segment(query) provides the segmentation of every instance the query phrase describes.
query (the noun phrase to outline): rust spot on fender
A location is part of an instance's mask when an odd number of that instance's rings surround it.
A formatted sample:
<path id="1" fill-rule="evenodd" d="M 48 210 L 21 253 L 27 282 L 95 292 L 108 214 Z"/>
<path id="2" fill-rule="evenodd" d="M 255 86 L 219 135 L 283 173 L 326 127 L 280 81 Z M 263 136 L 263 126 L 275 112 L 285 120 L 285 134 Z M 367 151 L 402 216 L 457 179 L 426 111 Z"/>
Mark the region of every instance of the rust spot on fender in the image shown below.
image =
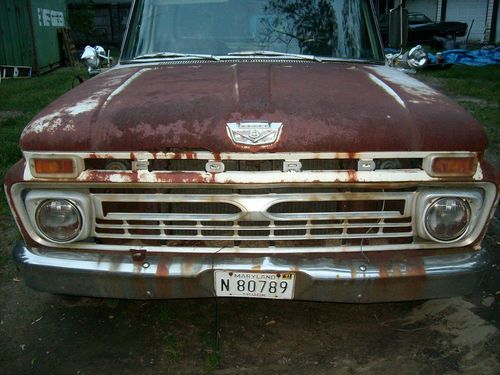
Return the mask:
<path id="1" fill-rule="evenodd" d="M 347 171 L 348 175 L 348 182 L 357 182 L 357 172 L 353 170 L 349 170 Z"/>
<path id="2" fill-rule="evenodd" d="M 426 275 L 424 261 L 423 263 L 422 259 L 417 258 L 407 264 L 406 276 L 424 276 Z"/>
<path id="3" fill-rule="evenodd" d="M 142 273 L 143 269 L 143 265 L 146 258 L 146 251 L 144 250 L 130 250 L 131 256 L 133 262 L 134 272 L 137 273 Z"/>
<path id="4" fill-rule="evenodd" d="M 194 259 L 191 257 L 186 257 L 183 262 L 182 265 L 182 272 L 184 275 L 188 275 L 191 273 L 193 266 Z"/>
<path id="5" fill-rule="evenodd" d="M 399 264 L 395 264 L 393 267 L 393 276 L 396 277 L 400 277 L 402 276 L 402 272 Z"/>
<path id="6" fill-rule="evenodd" d="M 146 256 L 146 251 L 144 250 L 135 250 L 134 249 L 130 250 L 130 251 L 133 263 L 141 263 L 145 260 Z"/>
<path id="7" fill-rule="evenodd" d="M 351 278 L 354 279 L 356 278 L 357 272 L 356 266 L 353 264 L 351 264 Z"/>
<path id="8" fill-rule="evenodd" d="M 161 257 L 160 256 L 157 267 L 156 276 L 161 277 L 168 277 L 169 273 L 168 266 L 168 262 L 165 258 Z"/>
<path id="9" fill-rule="evenodd" d="M 86 174 L 84 181 L 97 182 L 133 182 L 137 181 L 137 172 L 127 172 L 113 171 L 112 173 L 104 171 L 91 170 L 85 172 Z"/>
<path id="10" fill-rule="evenodd" d="M 156 182 L 175 183 L 206 183 L 206 175 L 201 173 L 191 172 L 174 173 L 156 172 L 155 177 L 156 175 Z"/>
<path id="11" fill-rule="evenodd" d="M 259 272 L 261 270 L 261 266 L 260 264 L 256 264 L 252 266 L 252 271 L 257 272 Z"/>
<path id="12" fill-rule="evenodd" d="M 388 265 L 385 263 L 381 263 L 379 266 L 379 274 L 381 278 L 388 278 L 389 276 Z"/>

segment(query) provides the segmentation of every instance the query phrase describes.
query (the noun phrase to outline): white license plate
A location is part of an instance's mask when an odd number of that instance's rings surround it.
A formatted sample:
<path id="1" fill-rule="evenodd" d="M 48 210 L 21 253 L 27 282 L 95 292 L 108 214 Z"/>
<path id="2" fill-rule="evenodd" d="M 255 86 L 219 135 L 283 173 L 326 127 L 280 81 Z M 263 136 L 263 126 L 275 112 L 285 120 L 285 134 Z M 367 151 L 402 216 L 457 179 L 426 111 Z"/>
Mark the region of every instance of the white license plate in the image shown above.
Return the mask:
<path id="1" fill-rule="evenodd" d="M 269 272 L 270 273 L 256 272 L 240 272 L 236 271 L 214 270 L 214 279 L 216 295 L 222 297 L 242 297 L 257 298 L 280 299 L 292 299 L 294 295 L 295 279 L 295 274 L 291 273 Z"/>

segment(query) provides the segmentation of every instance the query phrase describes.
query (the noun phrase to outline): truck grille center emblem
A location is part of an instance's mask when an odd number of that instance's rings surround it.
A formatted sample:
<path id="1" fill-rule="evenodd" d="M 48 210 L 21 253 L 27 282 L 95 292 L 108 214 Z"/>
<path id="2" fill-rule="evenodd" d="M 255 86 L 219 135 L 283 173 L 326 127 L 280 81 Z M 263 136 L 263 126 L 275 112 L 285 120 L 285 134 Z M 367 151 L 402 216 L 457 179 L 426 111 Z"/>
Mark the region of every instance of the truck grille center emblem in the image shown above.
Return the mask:
<path id="1" fill-rule="evenodd" d="M 283 124 L 278 122 L 273 122 L 271 123 L 263 121 L 245 121 L 247 122 L 233 123 L 227 123 L 227 131 L 229 136 L 234 143 L 248 145 L 265 145 L 275 143 L 279 138 Z"/>

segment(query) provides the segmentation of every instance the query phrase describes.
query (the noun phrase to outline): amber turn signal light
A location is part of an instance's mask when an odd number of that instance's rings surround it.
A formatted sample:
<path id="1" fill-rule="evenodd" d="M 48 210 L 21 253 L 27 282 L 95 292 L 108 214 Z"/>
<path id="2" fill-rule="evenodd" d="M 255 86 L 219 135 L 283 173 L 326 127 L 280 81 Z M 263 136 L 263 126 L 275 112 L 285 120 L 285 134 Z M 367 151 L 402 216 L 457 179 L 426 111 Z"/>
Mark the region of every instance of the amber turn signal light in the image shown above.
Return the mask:
<path id="1" fill-rule="evenodd" d="M 436 177 L 470 177 L 474 175 L 476 171 L 478 162 L 476 157 L 468 155 L 466 156 L 434 156 L 427 160 L 427 165 L 425 168 L 429 175 Z"/>
<path id="2" fill-rule="evenodd" d="M 74 175 L 74 163 L 72 159 L 34 159 L 34 170 L 37 175 L 56 175 L 63 174 Z"/>

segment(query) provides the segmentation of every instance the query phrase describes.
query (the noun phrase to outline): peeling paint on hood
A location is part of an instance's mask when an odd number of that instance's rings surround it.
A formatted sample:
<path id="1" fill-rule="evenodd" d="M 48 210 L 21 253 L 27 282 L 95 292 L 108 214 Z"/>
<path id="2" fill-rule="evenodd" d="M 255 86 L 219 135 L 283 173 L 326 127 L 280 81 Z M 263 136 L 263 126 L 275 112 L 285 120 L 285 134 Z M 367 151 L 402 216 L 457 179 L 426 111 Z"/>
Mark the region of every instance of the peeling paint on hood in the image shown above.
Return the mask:
<path id="1" fill-rule="evenodd" d="M 395 86 L 409 95 L 415 97 L 411 100 L 414 102 L 425 102 L 432 103 L 440 100 L 439 92 L 422 82 L 416 79 L 411 77 L 407 74 L 387 66 L 377 66 L 368 68 L 382 79 L 391 85 Z"/>
<path id="2" fill-rule="evenodd" d="M 417 80 L 389 67 L 346 63 L 254 63 L 250 62 L 234 63 L 217 62 L 200 64 L 120 66 L 89 80 L 61 97 L 50 105 L 26 127 L 21 139 L 22 150 L 29 151 L 163 151 L 170 149 L 195 149 L 216 152 L 351 152 L 376 151 L 483 151 L 486 146 L 486 138 L 480 124 L 454 102 Z M 235 145 L 227 136 L 226 123 L 253 120 L 284 123 L 282 135 L 277 143 L 264 146 Z"/>

